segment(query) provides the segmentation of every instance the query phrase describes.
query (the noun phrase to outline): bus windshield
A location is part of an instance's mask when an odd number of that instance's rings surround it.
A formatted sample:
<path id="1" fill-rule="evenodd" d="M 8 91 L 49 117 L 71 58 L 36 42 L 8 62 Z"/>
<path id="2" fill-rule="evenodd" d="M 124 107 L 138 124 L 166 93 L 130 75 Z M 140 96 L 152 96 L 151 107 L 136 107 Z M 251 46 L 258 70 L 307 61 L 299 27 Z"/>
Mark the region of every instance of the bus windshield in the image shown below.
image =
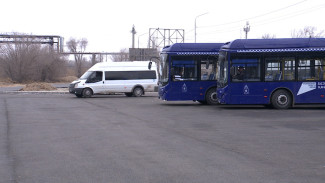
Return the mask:
<path id="1" fill-rule="evenodd" d="M 228 63 L 226 59 L 226 53 L 224 52 L 220 52 L 219 54 L 218 69 L 219 69 L 218 72 L 219 76 L 218 79 L 218 83 L 222 86 L 220 87 L 224 87 L 227 83 L 228 79 Z"/>
<path id="2" fill-rule="evenodd" d="M 160 58 L 158 69 L 159 81 L 162 85 L 166 85 L 168 81 L 168 73 L 169 75 L 168 71 L 169 70 L 168 68 L 168 64 L 167 60 L 168 56 L 167 54 L 161 54 L 161 60 Z"/>

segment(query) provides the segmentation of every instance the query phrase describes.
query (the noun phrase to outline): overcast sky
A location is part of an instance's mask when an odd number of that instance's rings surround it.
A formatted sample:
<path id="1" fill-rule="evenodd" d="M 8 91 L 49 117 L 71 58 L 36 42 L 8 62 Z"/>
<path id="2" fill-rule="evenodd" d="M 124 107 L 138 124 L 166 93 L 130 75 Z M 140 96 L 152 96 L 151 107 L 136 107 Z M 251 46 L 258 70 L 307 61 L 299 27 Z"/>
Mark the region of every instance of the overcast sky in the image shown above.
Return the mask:
<path id="1" fill-rule="evenodd" d="M 10 33 L 14 32 L 37 35 L 58 35 L 64 37 L 66 41 L 73 37 L 78 39 L 87 38 L 89 43 L 87 51 L 106 52 L 117 52 L 124 48 L 129 48 L 132 44 L 132 36 L 131 31 L 133 24 L 137 32 L 136 37 L 136 45 L 143 48 L 147 47 L 149 28 L 185 29 L 185 42 L 194 42 L 194 22 L 197 17 L 197 42 L 225 42 L 246 37 L 243 28 L 248 20 L 250 27 L 248 38 L 260 38 L 265 34 L 274 35 L 278 38 L 291 37 L 292 30 L 298 30 L 308 26 L 316 27 L 318 32 L 325 30 L 325 0 L 231 0 L 227 1 L 215 0 L 183 1 L 171 0 L 121 0 L 117 1 L 99 0 L 2 0 L 1 5 L 0 18 L 0 33 Z"/>

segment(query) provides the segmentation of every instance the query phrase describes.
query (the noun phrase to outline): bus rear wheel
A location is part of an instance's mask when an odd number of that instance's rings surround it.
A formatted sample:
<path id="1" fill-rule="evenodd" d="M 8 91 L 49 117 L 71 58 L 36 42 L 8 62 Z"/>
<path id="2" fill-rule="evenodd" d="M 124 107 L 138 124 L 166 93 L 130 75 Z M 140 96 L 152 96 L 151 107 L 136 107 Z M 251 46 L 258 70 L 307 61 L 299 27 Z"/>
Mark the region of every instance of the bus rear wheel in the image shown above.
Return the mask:
<path id="1" fill-rule="evenodd" d="M 273 107 L 277 109 L 288 109 L 292 104 L 292 97 L 288 91 L 286 90 L 278 90 L 272 95 L 271 102 Z"/>
<path id="2" fill-rule="evenodd" d="M 210 105 L 214 105 L 219 104 L 217 96 L 217 93 L 216 88 L 212 88 L 207 91 L 205 99 L 206 99 L 206 103 Z"/>

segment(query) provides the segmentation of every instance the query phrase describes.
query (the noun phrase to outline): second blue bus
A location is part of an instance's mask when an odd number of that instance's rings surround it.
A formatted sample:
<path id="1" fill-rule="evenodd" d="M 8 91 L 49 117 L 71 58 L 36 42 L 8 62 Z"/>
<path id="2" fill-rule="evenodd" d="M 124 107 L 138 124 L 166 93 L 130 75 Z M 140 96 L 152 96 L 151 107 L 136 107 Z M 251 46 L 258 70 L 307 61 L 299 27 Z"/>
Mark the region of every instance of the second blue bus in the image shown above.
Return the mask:
<path id="1" fill-rule="evenodd" d="M 282 39 L 250 39 L 246 40 L 240 39 L 232 41 L 225 45 L 220 49 L 219 60 L 218 98 L 221 104 L 258 104 L 271 105 L 275 108 L 280 109 L 286 109 L 296 104 L 325 104 L 325 38 L 284 38 Z"/>

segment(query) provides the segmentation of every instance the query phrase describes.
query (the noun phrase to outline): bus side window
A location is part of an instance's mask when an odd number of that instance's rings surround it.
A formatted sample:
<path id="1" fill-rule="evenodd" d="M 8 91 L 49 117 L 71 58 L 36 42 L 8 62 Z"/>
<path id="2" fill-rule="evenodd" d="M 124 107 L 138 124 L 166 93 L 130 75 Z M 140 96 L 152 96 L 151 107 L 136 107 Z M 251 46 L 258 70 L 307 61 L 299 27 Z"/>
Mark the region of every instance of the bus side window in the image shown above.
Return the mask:
<path id="1" fill-rule="evenodd" d="M 229 72 L 233 73 L 232 77 L 232 81 L 237 82 L 247 82 L 245 81 L 252 82 L 257 82 L 261 80 L 260 62 L 260 58 L 259 57 L 249 56 L 244 56 L 246 57 L 233 58 L 231 64 L 231 71 Z"/>
<path id="2" fill-rule="evenodd" d="M 173 71 L 172 76 L 174 81 L 193 80 L 197 80 L 198 73 L 197 68 L 197 61 L 192 59 L 188 59 L 187 61 L 186 57 L 175 57 L 175 60 L 172 61 L 172 67 Z"/>
<path id="3" fill-rule="evenodd" d="M 216 80 L 216 61 L 214 60 L 201 60 L 201 79 L 202 81 L 211 80 Z"/>

